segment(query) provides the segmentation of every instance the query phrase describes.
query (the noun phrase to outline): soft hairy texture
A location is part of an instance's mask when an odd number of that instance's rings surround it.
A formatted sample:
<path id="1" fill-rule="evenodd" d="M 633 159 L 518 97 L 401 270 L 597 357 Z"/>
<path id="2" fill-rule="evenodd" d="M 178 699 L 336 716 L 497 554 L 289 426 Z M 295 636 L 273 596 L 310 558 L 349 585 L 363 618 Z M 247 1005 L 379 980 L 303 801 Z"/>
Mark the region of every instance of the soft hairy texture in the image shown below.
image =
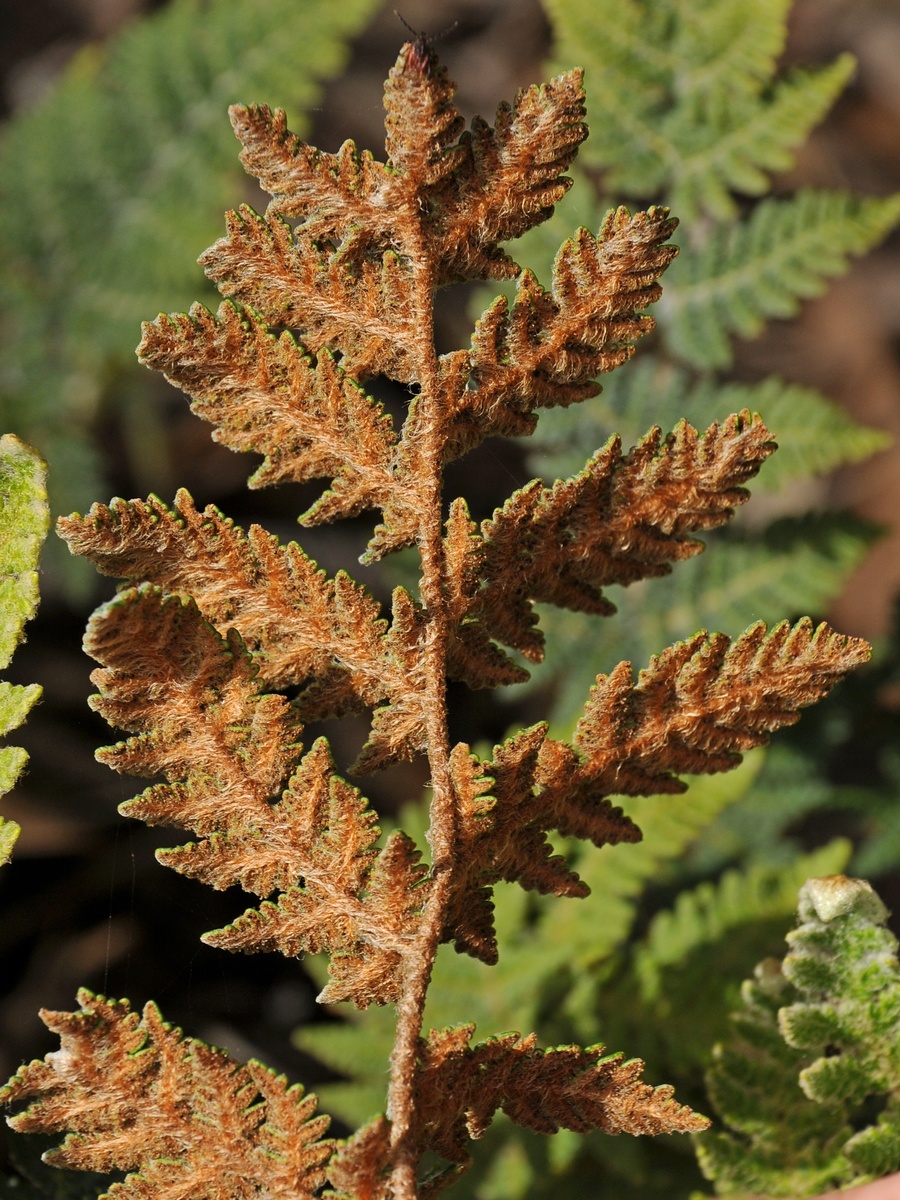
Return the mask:
<path id="1" fill-rule="evenodd" d="M 39 1091 L 41 1098 L 10 1123 L 21 1132 L 71 1130 L 62 1145 L 47 1157 L 55 1165 L 102 1172 L 133 1171 L 107 1193 L 120 1199 L 248 1200 L 258 1197 L 311 1200 L 323 1180 L 333 1143 L 322 1138 L 330 1119 L 315 1115 L 316 1100 L 255 1061 L 243 1066 L 221 1051 L 181 1035 L 181 1031 L 164 1023 L 154 1004 L 148 1004 L 140 1018 L 124 1001 L 111 1001 L 82 989 L 78 994 L 82 1009 L 75 1013 L 41 1011 L 46 1026 L 60 1035 L 61 1049 L 23 1068 L 3 1090 L 3 1099 L 12 1101 Z"/>
<path id="2" fill-rule="evenodd" d="M 636 678 L 627 662 L 597 677 L 572 742 L 551 738 L 544 723 L 513 733 L 484 760 L 449 735 L 446 701 L 448 679 L 477 689 L 515 683 L 528 675 L 513 651 L 536 662 L 544 653 L 533 605 L 541 603 L 604 615 L 613 610 L 604 589 L 658 576 L 702 548 L 695 536 L 728 520 L 774 445 L 762 420 L 745 410 L 699 432 L 683 422 L 669 435 L 655 427 L 628 453 L 615 438 L 566 481 L 529 483 L 477 527 L 462 497 L 444 497 L 443 467 L 490 436 L 531 433 L 539 408 L 576 403 L 597 393 L 596 377 L 623 364 L 654 321 L 644 310 L 660 296 L 660 277 L 676 254 L 667 210 L 611 211 L 595 234 L 582 228 L 559 249 L 548 291 L 501 246 L 547 218 L 570 184 L 564 174 L 586 133 L 580 71 L 567 72 L 465 129 L 450 83 L 426 39 L 404 46 L 386 84 L 386 162 L 346 144 L 334 155 L 310 148 L 289 132 L 284 114 L 261 106 L 231 110 L 245 165 L 273 196 L 264 215 L 245 207 L 227 218 L 227 233 L 200 260 L 227 300 L 215 316 L 200 308 L 147 324 L 139 354 L 181 387 L 224 445 L 264 456 L 250 486 L 324 479 L 329 488 L 301 519 L 307 524 L 381 510 L 365 561 L 414 543 L 420 562 L 419 589 L 395 588 L 389 613 L 343 571 L 329 579 L 301 550 L 253 526 L 246 534 L 213 507 L 199 512 L 188 494 L 98 505 L 59 524 L 72 549 L 127 585 L 91 619 L 85 647 L 97 661 L 95 708 L 130 737 L 100 754 L 117 771 L 164 778 L 123 807 L 130 816 L 191 831 L 198 840 L 160 853 L 163 863 L 221 889 L 237 883 L 260 902 L 205 941 L 235 951 L 328 954 L 330 979 L 319 1000 L 397 1005 L 386 1111 L 332 1153 L 304 1108 L 300 1128 L 280 1129 L 271 1172 L 290 1154 L 296 1196 L 329 1182 L 350 1200 L 413 1200 L 436 1194 L 467 1166 L 470 1146 L 499 1110 L 528 1130 L 650 1134 L 699 1130 L 707 1121 L 641 1077 L 644 1065 L 598 1047 L 541 1049 L 534 1032 L 471 1041 L 473 1026 L 424 1031 L 422 1016 L 434 958 L 442 942 L 491 964 L 499 955 L 491 895 L 501 881 L 587 903 L 588 888 L 550 842 L 554 835 L 613 846 L 642 836 L 611 798 L 682 792 L 679 774 L 726 771 L 868 656 L 865 644 L 802 620 L 729 638 L 704 632 L 659 654 Z M 66 1161 L 138 1167 L 164 1194 L 201 1195 L 199 1179 L 228 1153 L 232 1196 L 252 1195 L 257 1149 L 275 1100 L 261 1069 L 231 1066 L 227 1085 L 211 1081 L 223 1060 L 190 1044 L 175 1064 L 172 1037 L 150 1009 L 141 1029 L 115 1005 L 82 996 L 83 1012 L 48 1018 L 76 1048 L 26 1069 L 9 1094 L 34 1102 L 17 1121 L 37 1130 L 73 1129 Z M 353 770 L 364 773 L 424 753 L 430 774 L 429 858 L 399 829 L 383 840 L 367 800 L 337 773 L 324 738 L 303 751 L 301 724 L 360 710 L 371 710 L 371 732 Z M 468 347 L 438 356 L 434 336 L 434 292 L 448 283 L 518 276 L 516 298 L 490 303 Z M 409 387 L 409 407 L 396 425 L 363 388 L 377 374 Z M 149 1104 L 171 1066 L 173 1111 Z M 208 1141 L 224 1122 L 233 1141 Z"/>
<path id="3" fill-rule="evenodd" d="M 809 879 L 801 889 L 796 927 L 787 934 L 788 951 L 783 960 L 765 959 L 744 984 L 729 1039 L 716 1047 L 708 1081 L 710 1094 L 724 1126 L 698 1139 L 700 1165 L 722 1195 L 753 1191 L 774 1196 L 801 1197 L 865 1182 L 900 1170 L 900 969 L 896 939 L 887 927 L 888 911 L 867 881 L 833 875 Z"/>

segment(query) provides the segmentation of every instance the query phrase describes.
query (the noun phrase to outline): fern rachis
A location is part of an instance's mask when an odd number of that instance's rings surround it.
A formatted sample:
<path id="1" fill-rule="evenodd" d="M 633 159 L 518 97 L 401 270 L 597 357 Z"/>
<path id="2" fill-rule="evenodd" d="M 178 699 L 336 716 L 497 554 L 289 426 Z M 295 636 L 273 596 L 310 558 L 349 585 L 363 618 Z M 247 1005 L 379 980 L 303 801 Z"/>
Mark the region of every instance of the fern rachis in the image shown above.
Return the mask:
<path id="1" fill-rule="evenodd" d="M 699 433 L 683 422 L 667 437 L 655 428 L 628 454 L 615 438 L 570 479 L 524 487 L 479 528 L 459 497 L 443 512 L 443 466 L 491 435 L 531 432 L 540 408 L 570 404 L 597 393 L 596 377 L 628 360 L 674 253 L 667 210 L 611 211 L 596 236 L 582 229 L 559 250 L 549 292 L 500 247 L 549 215 L 569 184 L 564 175 L 586 133 L 580 72 L 569 72 L 499 108 L 494 128 L 477 119 L 465 133 L 449 80 L 425 42 L 404 46 L 386 86 L 387 163 L 345 145 L 336 155 L 313 150 L 288 132 L 284 115 L 261 106 L 231 110 L 246 165 L 274 196 L 265 216 L 242 208 L 201 262 L 226 299 L 216 317 L 201 309 L 146 325 L 140 355 L 185 390 L 225 444 L 265 454 L 254 483 L 327 477 L 335 482 L 303 519 L 307 524 L 376 508 L 383 514 L 366 559 L 415 544 L 421 563 L 418 597 L 397 587 L 389 623 L 371 596 L 343 572 L 330 579 L 293 543 L 283 546 L 256 526 L 243 533 L 213 508 L 199 512 L 184 492 L 170 509 L 155 498 L 100 506 L 59 523 L 70 547 L 128 585 L 92 617 L 85 646 L 99 663 L 93 707 L 130 737 L 100 753 L 116 771 L 165 778 L 128 803 L 129 814 L 193 831 L 198 841 L 160 853 L 166 864 L 222 889 L 237 882 L 261 902 L 205 940 L 234 950 L 329 953 L 331 979 L 320 1000 L 397 1005 L 387 1112 L 335 1149 L 306 1100 L 252 1062 L 245 1068 L 167 1028 L 151 1006 L 140 1020 L 122 1004 L 82 994 L 79 1014 L 46 1014 L 65 1049 L 10 1081 L 8 1099 L 39 1097 L 15 1119 L 18 1129 L 74 1131 L 54 1156 L 61 1165 L 132 1171 L 122 1194 L 146 1197 L 168 1186 L 199 1198 L 220 1152 L 216 1129 L 236 1138 L 228 1185 L 235 1195 L 311 1196 L 326 1179 L 351 1200 L 432 1196 L 467 1166 L 469 1147 L 500 1109 L 525 1129 L 652 1133 L 700 1129 L 706 1121 L 639 1077 L 643 1066 L 594 1046 L 539 1049 L 535 1034 L 505 1034 L 471 1046 L 472 1024 L 423 1033 L 423 1008 L 436 952 L 444 942 L 489 964 L 497 957 L 490 889 L 499 882 L 582 899 L 587 889 L 547 840 L 551 832 L 607 845 L 638 840 L 641 831 L 608 798 L 682 792 L 679 774 L 726 771 L 868 655 L 865 644 L 809 622 L 752 627 L 735 640 L 703 632 L 662 652 L 635 678 L 629 662 L 597 676 L 571 744 L 551 737 L 543 723 L 513 735 L 485 762 L 447 732 L 447 679 L 482 688 L 520 680 L 524 671 L 505 646 L 537 662 L 543 653 L 534 602 L 605 614 L 604 587 L 659 576 L 700 549 L 695 535 L 726 522 L 774 445 L 763 422 L 745 410 Z M 358 791 L 337 775 L 323 739 L 304 752 L 300 723 L 371 708 L 372 733 L 355 766 L 357 774 L 424 753 L 430 767 L 429 868 L 408 835 L 395 830 L 379 849 L 375 817 Z M 495 301 L 479 320 L 470 348 L 438 356 L 434 341 L 434 292 L 449 283 L 517 277 L 516 299 Z M 399 431 L 362 387 L 379 373 L 410 387 L 411 403 Z M 445 1164 L 432 1179 L 423 1165 L 434 1155 Z"/>

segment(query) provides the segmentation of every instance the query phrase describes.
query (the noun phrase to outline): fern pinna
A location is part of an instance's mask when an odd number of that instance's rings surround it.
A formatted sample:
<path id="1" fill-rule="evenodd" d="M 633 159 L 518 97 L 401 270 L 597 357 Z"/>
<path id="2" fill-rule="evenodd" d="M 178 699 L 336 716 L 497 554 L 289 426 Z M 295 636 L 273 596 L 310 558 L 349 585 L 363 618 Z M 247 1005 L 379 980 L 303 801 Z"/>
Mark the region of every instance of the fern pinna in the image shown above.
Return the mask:
<path id="1" fill-rule="evenodd" d="M 528 1129 L 653 1133 L 701 1129 L 707 1121 L 641 1079 L 642 1064 L 596 1047 L 539 1049 L 534 1033 L 497 1035 L 473 1044 L 472 1025 L 423 1032 L 422 1011 L 436 950 L 442 942 L 489 963 L 497 959 L 490 890 L 499 882 L 580 898 L 588 889 L 548 840 L 551 833 L 606 845 L 639 840 L 640 832 L 609 797 L 682 792 L 678 774 L 726 771 L 868 655 L 864 643 L 809 624 L 752 627 L 735 642 L 702 633 L 665 651 L 635 678 L 628 662 L 597 678 L 571 745 L 550 737 L 543 723 L 512 735 L 486 762 L 447 735 L 446 681 L 493 688 L 526 675 L 504 646 L 535 662 L 543 656 L 535 602 L 606 614 L 605 586 L 658 576 L 702 548 L 693 535 L 726 522 L 773 445 L 762 422 L 745 411 L 699 434 L 684 423 L 667 437 L 655 428 L 629 454 L 613 439 L 574 476 L 548 487 L 535 480 L 477 527 L 460 497 L 443 507 L 442 469 L 490 435 L 530 434 L 538 410 L 595 396 L 597 375 L 621 365 L 653 321 L 642 312 L 660 296 L 659 278 L 675 254 L 667 210 L 611 211 L 596 236 L 582 229 L 558 251 L 550 292 L 500 246 L 548 217 L 569 184 L 563 174 L 587 133 L 579 71 L 522 91 L 491 126 L 477 118 L 465 133 L 449 79 L 425 41 L 405 44 L 386 84 L 387 163 L 346 144 L 334 155 L 305 146 L 287 130 L 284 114 L 261 106 L 231 110 L 246 167 L 274 197 L 264 217 L 242 207 L 201 262 L 227 299 L 215 317 L 200 307 L 146 326 L 140 356 L 183 388 L 226 446 L 265 455 L 250 485 L 327 478 L 332 485 L 300 520 L 308 525 L 377 508 L 382 514 L 364 560 L 416 545 L 422 563 L 418 597 L 397 587 L 389 621 L 370 594 L 343 572 L 330 579 L 299 549 L 255 527 L 244 533 L 212 507 L 200 513 L 184 491 L 174 501 L 117 501 L 60 522 L 70 547 L 129 584 L 91 618 L 85 648 L 99 663 L 93 707 L 132 737 L 100 752 L 116 771 L 166 778 L 123 806 L 128 815 L 193 831 L 198 841 L 159 853 L 163 862 L 221 889 L 238 883 L 261 902 L 204 940 L 231 950 L 329 954 L 330 980 L 320 1000 L 396 1005 L 397 1021 L 386 1112 L 341 1145 L 325 1141 L 310 1101 L 256 1064 L 242 1065 L 169 1029 L 151 1005 L 141 1019 L 124 1004 L 82 993 L 80 1013 L 45 1015 L 64 1049 L 22 1070 L 5 1091 L 9 1100 L 38 1096 L 15 1120 L 18 1130 L 72 1131 L 52 1159 L 62 1165 L 134 1172 L 111 1190 L 122 1196 L 309 1196 L 327 1184 L 352 1200 L 434 1196 L 466 1167 L 469 1147 L 499 1110 Z M 303 752 L 302 723 L 371 708 L 371 734 L 353 769 L 358 774 L 425 753 L 430 767 L 430 866 L 401 830 L 380 845 L 375 816 L 358 790 L 337 775 L 324 738 Z M 469 349 L 438 355 L 433 335 L 435 291 L 448 283 L 519 277 L 514 303 L 498 298 L 479 320 Z M 411 399 L 399 431 L 362 385 L 377 374 L 407 385 Z"/>

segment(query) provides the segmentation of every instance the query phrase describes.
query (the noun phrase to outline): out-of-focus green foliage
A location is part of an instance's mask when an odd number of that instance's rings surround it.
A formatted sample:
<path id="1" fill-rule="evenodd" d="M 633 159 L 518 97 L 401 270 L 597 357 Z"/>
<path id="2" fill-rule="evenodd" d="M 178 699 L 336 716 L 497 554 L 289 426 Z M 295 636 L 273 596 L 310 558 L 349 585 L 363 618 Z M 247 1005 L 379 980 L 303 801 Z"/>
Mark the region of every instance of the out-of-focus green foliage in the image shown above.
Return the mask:
<path id="1" fill-rule="evenodd" d="M 721 221 L 737 216 L 736 194 L 755 196 L 769 191 L 768 172 L 787 169 L 793 162 L 793 151 L 827 112 L 854 72 L 853 58 L 845 54 L 828 66 L 781 73 L 775 67 L 784 46 L 791 0 L 677 0 L 664 4 L 648 0 L 543 0 L 556 34 L 556 60 L 583 62 L 589 98 L 603 121 L 595 120 L 581 160 L 608 170 L 608 189 L 617 194 L 654 196 L 665 200 L 690 223 L 707 214 Z"/>
<path id="2" fill-rule="evenodd" d="M 0 151 L 0 403 L 3 424 L 29 438 L 53 465 L 51 488 L 54 510 L 83 509 L 107 489 L 101 485 L 93 427 L 104 404 L 115 416 L 137 468 L 164 454 L 160 422 L 147 381 L 133 357 L 142 320 L 162 309 L 186 308 L 197 296 L 196 256 L 221 232 L 221 210 L 231 204 L 244 176 L 226 114 L 229 103 L 265 100 L 289 110 L 294 128 L 303 133 L 324 81 L 339 73 L 348 58 L 349 42 L 375 10 L 375 0 L 266 0 L 174 0 L 158 13 L 138 21 L 104 47 L 83 50 L 48 96 L 34 109 L 14 118 L 4 130 Z"/>

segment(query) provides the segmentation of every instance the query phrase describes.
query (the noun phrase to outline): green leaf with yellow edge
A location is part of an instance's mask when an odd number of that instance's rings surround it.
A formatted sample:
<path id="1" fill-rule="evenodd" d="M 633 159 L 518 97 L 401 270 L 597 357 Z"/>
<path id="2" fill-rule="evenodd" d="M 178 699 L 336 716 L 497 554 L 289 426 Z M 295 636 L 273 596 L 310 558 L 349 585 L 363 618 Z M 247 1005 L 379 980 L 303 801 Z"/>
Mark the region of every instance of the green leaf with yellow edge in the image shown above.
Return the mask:
<path id="1" fill-rule="evenodd" d="M 14 435 L 8 434 L 0 438 L 0 669 L 8 665 L 15 648 L 21 640 L 24 625 L 35 613 L 38 601 L 38 584 L 37 569 L 41 546 L 50 524 L 46 492 L 46 469 L 41 458 Z M 25 713 L 14 724 L 19 724 Z M 3 733 L 13 726 L 7 725 Z"/>
<path id="2" fill-rule="evenodd" d="M 0 437 L 0 668 L 8 666 L 16 646 L 23 640 L 25 622 L 34 616 L 38 601 L 38 563 L 42 544 L 49 526 L 49 512 L 46 493 L 46 469 L 42 459 L 28 446 L 12 434 Z M 3 680 L 0 684 L 0 737 L 21 725 L 42 691 L 38 685 L 16 685 Z M 27 753 L 20 747 L 8 746 L 0 749 L 0 796 L 13 787 L 27 760 Z M 8 860 L 20 830 L 18 823 L 0 818 L 0 866 Z"/>
<path id="3" fill-rule="evenodd" d="M 0 866 L 9 861 L 15 843 L 21 831 L 20 827 L 16 822 L 0 818 Z M 2 772 L 4 752 L 0 751 L 0 770 Z"/>

